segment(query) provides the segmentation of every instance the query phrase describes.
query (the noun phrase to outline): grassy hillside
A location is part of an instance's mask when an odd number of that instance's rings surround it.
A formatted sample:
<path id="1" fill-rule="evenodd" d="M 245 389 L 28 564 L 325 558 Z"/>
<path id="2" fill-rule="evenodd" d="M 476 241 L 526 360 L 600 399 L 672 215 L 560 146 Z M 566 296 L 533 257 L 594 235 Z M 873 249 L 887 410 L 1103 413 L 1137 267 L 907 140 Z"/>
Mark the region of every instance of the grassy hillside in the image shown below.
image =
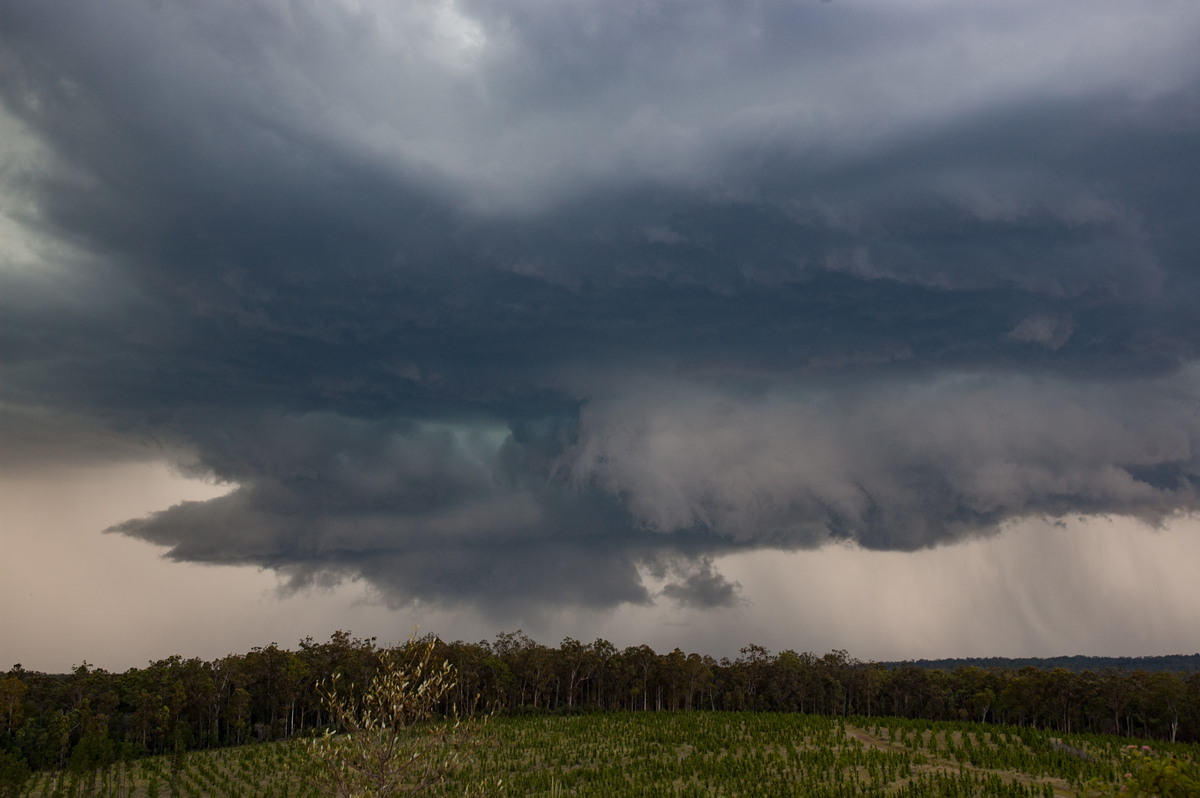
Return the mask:
<path id="1" fill-rule="evenodd" d="M 1128 766 L 1128 738 L 1054 734 L 1023 728 L 871 718 L 842 719 L 794 714 L 754 713 L 665 712 L 495 718 L 489 725 L 476 767 L 491 781 L 502 778 L 507 796 L 777 796 L 784 795 L 873 796 L 982 796 L 1044 798 L 1076 796 L 1089 779 L 1117 786 Z M 299 740 L 188 754 L 180 758 L 154 757 L 93 772 L 36 775 L 20 796 L 108 796 L 112 798 L 146 798 L 171 795 L 173 773 L 177 795 L 192 798 L 299 798 L 315 795 L 305 743 Z M 1154 756 L 1173 755 L 1200 762 L 1200 745 L 1155 745 Z M 448 784 L 442 795 L 462 795 L 464 784 Z"/>

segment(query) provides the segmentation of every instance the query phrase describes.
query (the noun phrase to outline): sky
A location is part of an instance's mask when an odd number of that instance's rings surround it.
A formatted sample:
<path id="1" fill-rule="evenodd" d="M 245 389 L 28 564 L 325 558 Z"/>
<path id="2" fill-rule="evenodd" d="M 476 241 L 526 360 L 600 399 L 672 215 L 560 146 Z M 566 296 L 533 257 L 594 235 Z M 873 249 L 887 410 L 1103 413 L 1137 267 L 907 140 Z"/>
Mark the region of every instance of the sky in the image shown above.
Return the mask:
<path id="1" fill-rule="evenodd" d="M 344 629 L 392 642 L 419 628 L 471 642 L 519 628 L 551 646 L 566 636 L 733 656 L 747 643 L 884 660 L 948 656 L 1149 655 L 1200 651 L 1200 187 L 1200 9 L 1191 1 L 1033 0 L 628 1 L 117 0 L 107 3 L 0 1 L 0 666 L 62 671 L 82 661 L 118 670 L 177 653 L 208 658 Z"/>

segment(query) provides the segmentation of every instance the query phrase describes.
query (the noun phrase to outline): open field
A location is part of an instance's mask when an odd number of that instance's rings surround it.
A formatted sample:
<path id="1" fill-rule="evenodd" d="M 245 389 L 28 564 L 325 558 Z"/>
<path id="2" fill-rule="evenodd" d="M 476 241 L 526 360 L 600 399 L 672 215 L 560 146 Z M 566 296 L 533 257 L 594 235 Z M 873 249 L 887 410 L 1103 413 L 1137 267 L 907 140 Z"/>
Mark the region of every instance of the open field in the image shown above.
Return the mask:
<path id="1" fill-rule="evenodd" d="M 936 723 L 885 718 L 833 718 L 793 714 L 755 713 L 666 712 L 598 714 L 565 717 L 533 716 L 493 718 L 481 740 L 478 771 L 490 781 L 502 778 L 507 796 L 906 796 L 981 796 L 1045 798 L 1077 796 L 1086 782 L 1097 778 L 1116 786 L 1126 767 L 1123 757 L 1129 738 L 1055 734 L 1025 728 L 959 723 Z M 154 757 L 89 773 L 36 775 L 21 794 L 22 798 L 61 796 L 106 796 L 110 798 L 146 798 L 171 795 L 173 773 L 177 795 L 192 798 L 315 798 L 305 742 L 298 740 L 189 754 L 177 759 Z M 1194 761 L 1200 759 L 1200 746 L 1153 743 L 1156 755 L 1170 753 Z M 461 795 L 462 784 L 449 784 L 442 794 Z"/>

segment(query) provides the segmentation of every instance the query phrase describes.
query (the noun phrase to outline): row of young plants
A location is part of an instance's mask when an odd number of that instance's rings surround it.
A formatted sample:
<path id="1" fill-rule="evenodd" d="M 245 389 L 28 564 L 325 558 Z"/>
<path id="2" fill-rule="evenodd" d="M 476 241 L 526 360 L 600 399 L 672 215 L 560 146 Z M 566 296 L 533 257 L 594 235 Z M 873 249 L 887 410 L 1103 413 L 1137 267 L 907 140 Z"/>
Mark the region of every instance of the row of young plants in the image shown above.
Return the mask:
<path id="1" fill-rule="evenodd" d="M 18 794 L 22 798 L 165 798 L 172 796 L 189 798 L 319 798 L 319 793 L 310 785 L 310 758 L 299 741 L 258 744 L 171 756 L 152 756 L 129 762 L 121 761 L 95 770 L 82 772 L 72 770 L 36 773 Z"/>
<path id="2" fill-rule="evenodd" d="M 1048 798 L 1117 793 L 1132 780 L 1129 740 L 1095 735 L 1064 735 L 1022 727 L 882 718 L 836 718 L 789 713 L 701 712 L 619 713 L 566 716 L 496 716 L 486 722 L 470 747 L 470 758 L 455 776 L 422 794 L 459 796 L 482 783 L 503 785 L 487 791 L 516 796 L 846 796 Z M 19 792 L 20 798 L 167 798 L 319 798 L 311 742 L 296 740 L 112 764 L 86 773 L 40 773 Z M 1178 762 L 1195 769 L 1200 750 L 1195 744 L 1156 744 L 1148 749 L 1135 745 L 1136 757 L 1143 761 Z M 422 739 L 422 730 L 413 728 L 413 740 Z"/>

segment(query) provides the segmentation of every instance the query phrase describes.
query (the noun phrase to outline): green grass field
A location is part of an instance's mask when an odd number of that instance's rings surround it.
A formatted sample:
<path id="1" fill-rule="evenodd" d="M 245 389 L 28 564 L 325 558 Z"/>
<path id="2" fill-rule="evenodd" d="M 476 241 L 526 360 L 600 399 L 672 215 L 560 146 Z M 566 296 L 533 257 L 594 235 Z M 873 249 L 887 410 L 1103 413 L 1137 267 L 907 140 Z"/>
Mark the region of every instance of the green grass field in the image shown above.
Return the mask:
<path id="1" fill-rule="evenodd" d="M 507 717 L 494 718 L 479 737 L 478 773 L 492 782 L 502 778 L 506 796 L 904 796 L 912 798 L 966 796 L 1078 796 L 1088 781 L 1103 780 L 1115 791 L 1126 768 L 1127 738 L 1053 734 L 1025 728 L 907 721 L 891 718 L 832 718 L 792 714 L 691 712 Z M 172 795 L 172 773 L 175 777 L 175 794 L 187 798 L 316 798 L 305 741 L 292 741 L 188 754 L 178 760 L 160 756 L 82 774 L 38 774 L 26 787 L 21 798 L 68 796 L 135 798 Z M 1193 762 L 1200 761 L 1200 746 L 1152 743 L 1154 756 L 1171 754 Z M 439 794 L 462 795 L 464 785 L 451 783 Z"/>

